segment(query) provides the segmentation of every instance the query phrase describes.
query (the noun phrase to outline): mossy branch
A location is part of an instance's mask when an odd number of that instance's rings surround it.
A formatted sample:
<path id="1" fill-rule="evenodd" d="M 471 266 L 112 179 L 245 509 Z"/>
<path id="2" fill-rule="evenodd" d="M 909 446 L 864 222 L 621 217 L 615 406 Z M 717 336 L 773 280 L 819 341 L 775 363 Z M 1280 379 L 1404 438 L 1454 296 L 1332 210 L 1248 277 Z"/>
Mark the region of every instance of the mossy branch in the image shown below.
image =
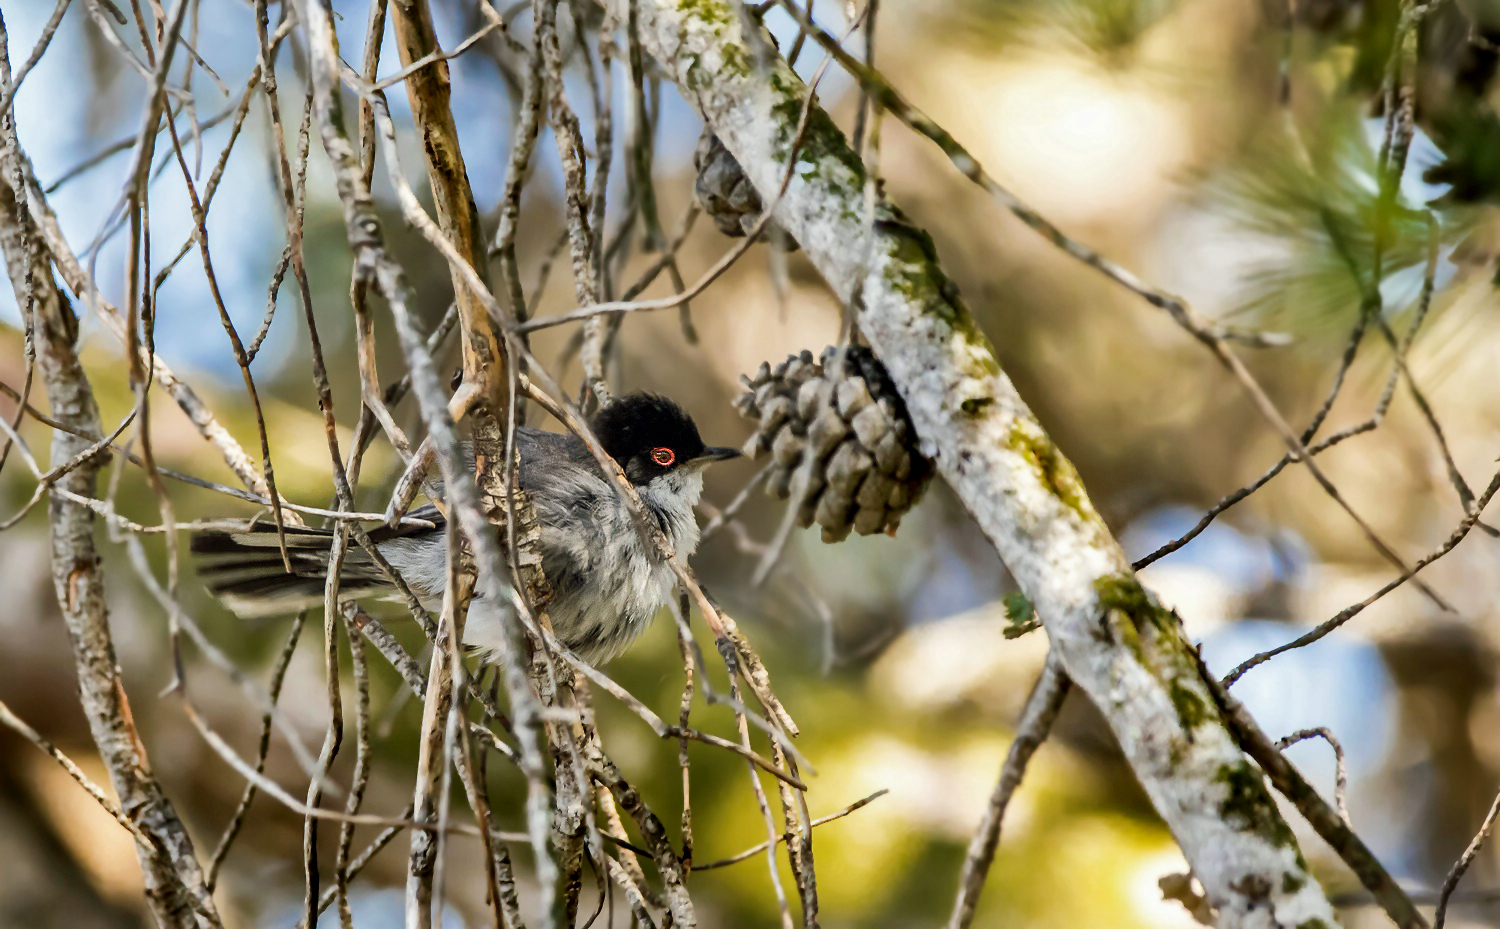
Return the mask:
<path id="1" fill-rule="evenodd" d="M 866 216 L 864 168 L 836 125 L 821 111 L 814 113 L 795 155 L 791 181 L 778 199 L 805 88 L 779 56 L 762 67 L 746 45 L 742 19 L 728 0 L 637 0 L 642 45 L 664 66 L 742 167 L 765 201 L 775 203 L 775 215 L 842 300 L 857 299 L 858 327 L 886 366 L 909 409 L 924 448 L 997 549 L 1041 619 L 1069 675 L 1103 712 L 1138 778 L 1183 849 L 1225 926 L 1334 925 L 1333 910 L 1308 869 L 1261 778 L 1232 737 L 1178 623 L 1143 590 L 1072 466 L 1049 438 L 997 362 L 994 350 L 938 262 L 932 240 L 887 202 Z"/>

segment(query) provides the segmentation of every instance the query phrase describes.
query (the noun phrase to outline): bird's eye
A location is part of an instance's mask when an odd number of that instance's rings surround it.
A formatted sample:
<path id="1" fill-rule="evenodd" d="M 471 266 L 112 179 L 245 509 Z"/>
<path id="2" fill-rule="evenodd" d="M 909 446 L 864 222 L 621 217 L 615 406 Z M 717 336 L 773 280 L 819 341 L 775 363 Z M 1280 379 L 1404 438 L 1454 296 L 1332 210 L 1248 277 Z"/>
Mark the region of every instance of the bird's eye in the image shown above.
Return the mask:
<path id="1" fill-rule="evenodd" d="M 651 451 L 650 456 L 653 462 L 662 467 L 669 467 L 675 462 L 675 453 L 670 448 L 662 447 L 658 447 Z"/>

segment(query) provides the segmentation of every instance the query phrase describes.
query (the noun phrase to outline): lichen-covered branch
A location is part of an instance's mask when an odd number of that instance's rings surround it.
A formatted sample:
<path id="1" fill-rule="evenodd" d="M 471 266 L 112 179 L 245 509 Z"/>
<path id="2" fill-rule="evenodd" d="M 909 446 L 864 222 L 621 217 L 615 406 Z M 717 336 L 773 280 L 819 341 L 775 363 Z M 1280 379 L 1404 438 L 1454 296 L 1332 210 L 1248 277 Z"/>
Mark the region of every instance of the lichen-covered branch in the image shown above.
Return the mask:
<path id="1" fill-rule="evenodd" d="M 1035 605 L 1068 675 L 1102 711 L 1137 776 L 1202 882 L 1223 926 L 1268 927 L 1334 925 L 1333 910 L 1309 871 L 1259 772 L 1235 745 L 1176 619 L 1144 591 L 1069 462 L 1051 441 L 996 361 L 994 350 L 938 264 L 931 239 L 888 204 L 865 216 L 863 166 L 826 113 L 814 111 L 790 181 L 777 200 L 802 101 L 803 84 L 778 57 L 762 68 L 744 40 L 742 19 L 728 0 L 640 0 L 636 10 L 643 47 L 661 63 L 741 165 L 766 202 L 776 202 L 775 217 L 844 301 L 860 294 L 857 322 L 904 397 L 924 446 Z"/>

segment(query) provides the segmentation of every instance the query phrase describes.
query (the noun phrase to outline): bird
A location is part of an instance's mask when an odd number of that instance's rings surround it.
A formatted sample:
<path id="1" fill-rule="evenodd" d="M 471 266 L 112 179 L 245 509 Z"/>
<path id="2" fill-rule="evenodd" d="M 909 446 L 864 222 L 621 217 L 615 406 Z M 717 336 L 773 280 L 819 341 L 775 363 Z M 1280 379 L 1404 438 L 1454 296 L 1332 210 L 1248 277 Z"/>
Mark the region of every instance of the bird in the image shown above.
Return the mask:
<path id="1" fill-rule="evenodd" d="M 553 595 L 546 608 L 557 639 L 581 659 L 597 666 L 625 652 L 667 602 L 676 585 L 675 574 L 640 531 L 625 501 L 580 437 L 523 427 L 516 429 L 519 487 L 531 496 L 539 526 L 541 566 Z M 670 541 L 677 560 L 684 565 L 699 543 L 699 528 L 694 511 L 703 491 L 703 472 L 708 464 L 741 456 L 736 448 L 706 446 L 692 417 L 673 399 L 642 391 L 617 398 L 592 416 L 590 430 L 636 489 L 644 507 Z M 245 529 L 202 529 L 191 536 L 190 549 L 209 592 L 240 617 L 257 618 L 291 613 L 321 605 L 334 533 L 327 529 L 283 526 L 290 572 L 282 559 L 280 538 L 274 525 L 256 523 Z M 368 533 L 375 548 L 429 610 L 440 606 L 447 575 L 445 522 L 437 508 L 428 504 L 409 515 L 426 523 L 379 528 Z M 504 653 L 505 625 L 513 608 L 510 589 L 486 589 L 482 583 L 475 589 L 464 630 L 464 645 L 483 662 L 496 662 Z M 365 550 L 350 546 L 339 574 L 341 599 L 377 596 L 396 598 L 396 591 Z"/>

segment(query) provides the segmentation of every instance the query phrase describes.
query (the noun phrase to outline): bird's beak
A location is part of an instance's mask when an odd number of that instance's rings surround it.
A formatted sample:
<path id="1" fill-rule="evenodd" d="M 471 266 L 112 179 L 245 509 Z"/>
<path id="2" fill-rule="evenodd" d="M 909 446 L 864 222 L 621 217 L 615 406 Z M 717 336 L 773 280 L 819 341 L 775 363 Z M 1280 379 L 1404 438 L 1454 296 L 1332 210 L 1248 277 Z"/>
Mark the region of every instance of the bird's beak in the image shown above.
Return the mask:
<path id="1" fill-rule="evenodd" d="M 720 461 L 741 457 L 742 453 L 737 449 L 729 447 L 709 447 L 704 450 L 704 452 L 696 459 L 705 463 Z"/>

